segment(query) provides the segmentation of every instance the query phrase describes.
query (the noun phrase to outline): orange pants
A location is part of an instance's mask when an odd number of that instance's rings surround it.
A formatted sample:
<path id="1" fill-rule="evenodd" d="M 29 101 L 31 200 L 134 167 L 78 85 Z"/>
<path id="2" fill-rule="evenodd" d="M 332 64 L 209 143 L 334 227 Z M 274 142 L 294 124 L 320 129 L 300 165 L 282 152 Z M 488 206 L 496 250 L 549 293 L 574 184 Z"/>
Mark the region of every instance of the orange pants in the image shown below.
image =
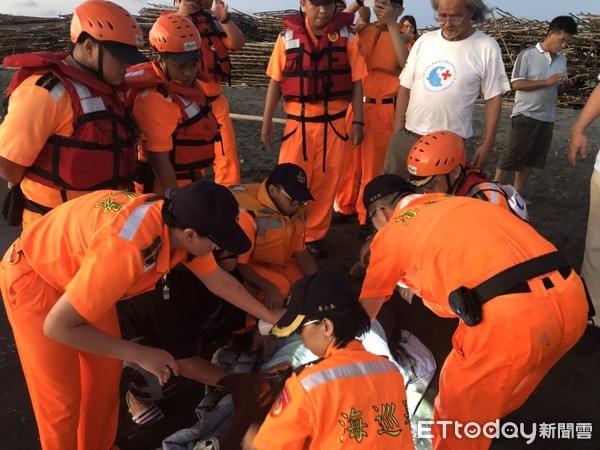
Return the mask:
<path id="1" fill-rule="evenodd" d="M 502 296 L 484 305 L 482 322 L 474 327 L 468 327 L 461 322 L 453 337 L 453 349 L 445 362 L 440 375 L 440 390 L 434 405 L 434 421 L 443 420 L 457 421 L 463 425 L 473 421 L 480 425 L 500 419 L 520 407 L 527 399 L 549 370 L 583 335 L 587 320 L 587 305 L 581 280 L 573 271 L 566 281 L 555 271 L 549 276 L 556 287 L 546 291 L 540 278 L 529 281 L 532 292 Z M 490 448 L 491 440 L 482 434 L 476 438 L 464 437 L 464 429 L 460 429 L 461 439 L 454 434 L 454 424 L 448 426 L 446 436 L 442 436 L 442 427 L 433 425 L 433 450 L 482 450 Z"/>
<path id="2" fill-rule="evenodd" d="M 237 150 L 235 134 L 232 122 L 230 116 L 230 111 L 228 102 L 222 93 L 215 100 L 211 102 L 212 110 L 220 126 L 220 130 L 222 138 L 222 142 L 215 143 L 215 158 L 213 166 L 215 175 L 215 182 L 227 186 L 241 183 L 240 173 L 240 167 Z"/>
<path id="3" fill-rule="evenodd" d="M 339 183 L 334 205 L 334 210 L 343 214 L 349 215 L 356 213 L 356 202 L 357 202 L 361 171 L 360 162 L 361 157 L 360 154 L 361 144 L 353 149 L 349 141 L 346 141 L 346 149 L 344 150 L 343 161 L 341 168 L 340 182 Z M 348 133 L 351 128 L 354 117 L 352 107 L 350 104 L 346 117 L 346 130 Z"/>
<path id="4" fill-rule="evenodd" d="M 272 264 L 261 263 L 253 261 L 249 263 L 250 267 L 259 275 L 274 284 L 278 289 L 283 298 L 287 298 L 291 292 L 291 288 L 295 283 L 297 281 L 304 276 L 293 259 L 286 267 Z"/>
<path id="5" fill-rule="evenodd" d="M 22 254 L 15 264 L 8 263 L 6 254 L 0 265 L 0 288 L 9 320 L 11 325 L 30 396 L 39 431 L 42 450 L 106 450 L 112 447 L 117 432 L 119 397 L 119 385 L 122 366 L 121 361 L 84 352 L 47 338 L 43 332 L 43 324 L 47 315 L 62 294 L 54 289 L 37 275 Z M 115 308 L 99 322 L 92 325 L 114 336 L 120 336 L 116 310 Z"/>
<path id="6" fill-rule="evenodd" d="M 306 225 L 306 242 L 312 242 L 322 239 L 326 234 L 330 224 L 332 213 L 332 208 L 337 191 L 340 178 L 347 138 L 345 118 L 340 118 L 327 124 L 321 123 L 305 123 L 306 137 L 306 161 L 303 155 L 302 130 L 302 124 L 296 120 L 288 119 L 286 123 L 279 158 L 279 163 L 291 162 L 301 167 L 306 171 L 308 186 L 315 200 L 308 202 L 308 215 Z M 324 128 L 327 127 L 326 160 L 324 164 Z"/>
<path id="7" fill-rule="evenodd" d="M 360 224 L 366 224 L 367 214 L 363 204 L 363 196 L 364 186 L 374 178 L 381 174 L 390 137 L 393 131 L 394 123 L 394 104 L 379 104 L 364 103 L 363 108 L 365 125 L 363 142 L 348 155 L 343 165 L 343 170 L 336 198 L 337 210 L 344 214 L 351 214 L 357 211 Z"/>

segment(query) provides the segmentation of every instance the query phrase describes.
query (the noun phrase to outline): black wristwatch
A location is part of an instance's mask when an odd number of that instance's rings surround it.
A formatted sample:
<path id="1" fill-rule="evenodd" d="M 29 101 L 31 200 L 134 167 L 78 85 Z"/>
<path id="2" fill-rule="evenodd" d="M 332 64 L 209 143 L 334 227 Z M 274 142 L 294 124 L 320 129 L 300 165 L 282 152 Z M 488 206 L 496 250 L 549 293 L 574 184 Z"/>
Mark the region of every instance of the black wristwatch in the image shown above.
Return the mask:
<path id="1" fill-rule="evenodd" d="M 229 23 L 229 22 L 231 18 L 229 13 L 227 13 L 227 15 L 224 20 L 222 20 L 218 21 L 222 24 L 226 24 Z"/>
<path id="2" fill-rule="evenodd" d="M 355 0 L 357 4 L 361 7 L 364 7 L 364 1 L 362 0 Z"/>

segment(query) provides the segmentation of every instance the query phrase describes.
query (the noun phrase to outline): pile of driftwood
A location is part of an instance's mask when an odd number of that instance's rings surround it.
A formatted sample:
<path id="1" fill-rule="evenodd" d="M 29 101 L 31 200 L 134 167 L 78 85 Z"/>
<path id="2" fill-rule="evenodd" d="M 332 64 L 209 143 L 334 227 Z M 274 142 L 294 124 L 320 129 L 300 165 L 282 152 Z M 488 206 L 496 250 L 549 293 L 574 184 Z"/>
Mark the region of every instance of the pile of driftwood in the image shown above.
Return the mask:
<path id="1" fill-rule="evenodd" d="M 579 88 L 559 96 L 559 106 L 568 107 L 581 107 L 586 101 L 590 91 L 597 83 L 597 77 L 600 72 L 600 15 L 596 15 L 580 13 L 579 15 L 572 15 L 578 25 L 578 34 L 571 41 L 565 51 L 567 57 L 569 76 L 578 75 L 583 75 Z M 484 23 L 480 28 L 484 32 L 495 38 L 502 49 L 504 61 L 508 75 L 510 76 L 515 61 L 519 53 L 524 49 L 540 42 L 545 38 L 549 22 L 517 18 L 507 12 L 500 9 L 496 9 L 492 18 Z"/>
<path id="2" fill-rule="evenodd" d="M 271 52 L 278 34 L 282 29 L 282 19 L 285 15 L 293 14 L 296 10 L 268 11 L 250 15 L 231 9 L 232 19 L 244 33 L 247 43 L 242 50 L 232 55 L 233 69 L 232 84 L 240 86 L 266 86 L 269 81 L 265 74 Z M 69 49 L 69 28 L 70 16 L 61 16 L 57 18 L 41 18 L 0 15 L 0 33 L 3 37 L 0 41 L 0 57 L 16 53 L 45 50 L 62 50 Z M 586 101 L 590 91 L 597 83 L 597 76 L 600 71 L 600 15 L 581 13 L 573 16 L 579 27 L 579 35 L 574 38 L 566 51 L 569 63 L 569 72 L 571 76 L 577 74 L 585 75 L 580 88 L 560 97 L 560 106 L 579 107 Z M 496 9 L 493 17 L 480 26 L 481 30 L 495 38 L 500 45 L 508 74 L 510 75 L 515 60 L 520 51 L 544 39 L 549 22 L 517 18 L 504 10 Z M 138 20 L 146 35 L 157 17 L 163 12 L 172 9 L 171 5 L 150 4 L 140 10 Z"/>
<path id="3" fill-rule="evenodd" d="M 28 52 L 43 51 L 60 51 L 68 49 L 70 44 L 69 34 L 70 22 L 70 16 L 60 16 L 56 18 L 45 18 L 16 16 L 0 14 L 0 54 L 1 58 L 12 54 Z"/>
<path id="4" fill-rule="evenodd" d="M 265 74 L 269 59 L 277 36 L 282 31 L 282 17 L 296 12 L 292 10 L 258 13 L 252 16 L 233 9 L 230 12 L 232 19 L 241 30 L 246 38 L 246 44 L 242 50 L 231 55 L 233 69 L 232 78 L 232 86 L 265 86 L 269 81 Z M 140 10 L 138 20 L 146 36 L 149 30 L 159 15 L 165 11 L 172 10 L 172 7 L 159 4 L 150 4 Z"/>

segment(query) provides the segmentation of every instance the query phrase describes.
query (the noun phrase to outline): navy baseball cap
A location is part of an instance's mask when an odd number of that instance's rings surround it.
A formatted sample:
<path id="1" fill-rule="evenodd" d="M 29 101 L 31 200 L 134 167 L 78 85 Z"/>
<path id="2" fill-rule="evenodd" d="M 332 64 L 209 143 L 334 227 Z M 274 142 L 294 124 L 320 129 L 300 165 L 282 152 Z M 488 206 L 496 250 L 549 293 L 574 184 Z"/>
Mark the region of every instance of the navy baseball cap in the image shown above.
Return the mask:
<path id="1" fill-rule="evenodd" d="M 289 301 L 286 306 L 287 310 L 270 332 L 277 337 L 287 337 L 299 330 L 306 321 L 317 319 L 326 318 L 329 313 L 353 307 L 358 302 L 343 279 L 338 273 L 331 270 L 320 270 L 297 281 L 292 288 Z"/>
<path id="2" fill-rule="evenodd" d="M 363 201 L 365 209 L 369 209 L 370 205 L 381 198 L 394 193 L 397 193 L 401 196 L 412 194 L 416 192 L 413 186 L 401 176 L 393 174 L 383 174 L 371 180 L 365 187 L 363 197 Z"/>
<path id="3" fill-rule="evenodd" d="M 286 193 L 294 200 L 302 202 L 303 201 L 314 200 L 314 198 L 310 192 L 307 185 L 307 179 L 305 171 L 299 166 L 292 163 L 284 163 L 276 166 L 271 172 L 268 178 L 267 184 L 279 185 L 282 186 Z"/>
<path id="4" fill-rule="evenodd" d="M 184 228 L 191 228 L 199 234 L 212 240 L 220 247 L 234 254 L 239 255 L 245 253 L 251 249 L 251 243 L 238 222 L 239 207 L 235 198 L 228 188 L 217 184 L 211 181 L 197 181 L 171 192 L 172 206 L 171 212 L 178 225 Z"/>

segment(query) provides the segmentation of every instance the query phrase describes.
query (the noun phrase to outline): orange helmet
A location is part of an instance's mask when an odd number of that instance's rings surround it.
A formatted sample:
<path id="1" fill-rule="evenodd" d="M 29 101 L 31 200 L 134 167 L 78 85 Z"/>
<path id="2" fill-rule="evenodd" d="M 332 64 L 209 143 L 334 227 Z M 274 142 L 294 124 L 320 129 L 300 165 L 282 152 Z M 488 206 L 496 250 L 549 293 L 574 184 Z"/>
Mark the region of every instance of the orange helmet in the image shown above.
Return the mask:
<path id="1" fill-rule="evenodd" d="M 195 25 L 188 19 L 174 13 L 171 13 L 160 16 L 156 21 L 149 32 L 149 39 L 151 50 L 161 53 L 191 53 L 183 59 L 189 60 L 200 57 L 199 52 L 201 45 L 201 37 L 199 32 Z"/>
<path id="2" fill-rule="evenodd" d="M 413 146 L 408 155 L 407 162 L 407 169 L 411 176 L 410 179 L 411 183 L 416 186 L 421 186 L 429 182 L 432 177 L 436 175 L 442 175 L 450 173 L 456 166 L 460 165 L 464 167 L 466 164 L 466 153 L 463 140 L 461 137 L 450 131 L 445 130 L 434 132 L 424 136 Z"/>
<path id="3" fill-rule="evenodd" d="M 120 6 L 109 1 L 101 0 L 89 0 L 75 7 L 72 18 L 70 32 L 71 42 L 76 43 L 82 33 L 86 33 L 98 41 L 109 41 L 139 48 L 143 48 L 143 34 L 135 18 L 126 10 Z"/>

